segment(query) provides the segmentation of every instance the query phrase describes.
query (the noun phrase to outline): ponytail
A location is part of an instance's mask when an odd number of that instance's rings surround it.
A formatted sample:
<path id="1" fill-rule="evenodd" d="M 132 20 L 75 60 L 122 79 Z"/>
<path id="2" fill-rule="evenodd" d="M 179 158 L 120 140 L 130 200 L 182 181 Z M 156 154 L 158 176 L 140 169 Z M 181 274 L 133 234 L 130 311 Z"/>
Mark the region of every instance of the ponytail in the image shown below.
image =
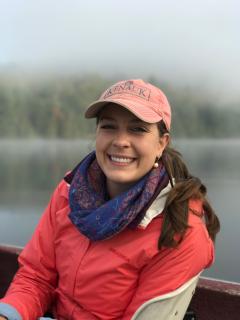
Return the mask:
<path id="1" fill-rule="evenodd" d="M 158 244 L 159 249 L 163 247 L 176 247 L 182 240 L 188 228 L 188 220 L 189 208 L 188 204 L 190 199 L 198 199 L 202 201 L 205 221 L 210 238 L 214 241 L 217 233 L 220 229 L 220 224 L 219 220 L 206 197 L 208 191 L 199 178 L 195 177 L 190 174 L 186 164 L 184 162 L 180 153 L 171 147 L 167 146 L 163 153 L 162 158 L 163 165 L 164 165 L 168 174 L 172 188 L 168 195 L 163 213 L 164 217 L 161 233 Z M 159 128 L 160 136 L 168 132 L 163 122 L 159 122 Z M 191 212 L 197 215 L 202 213 Z"/>

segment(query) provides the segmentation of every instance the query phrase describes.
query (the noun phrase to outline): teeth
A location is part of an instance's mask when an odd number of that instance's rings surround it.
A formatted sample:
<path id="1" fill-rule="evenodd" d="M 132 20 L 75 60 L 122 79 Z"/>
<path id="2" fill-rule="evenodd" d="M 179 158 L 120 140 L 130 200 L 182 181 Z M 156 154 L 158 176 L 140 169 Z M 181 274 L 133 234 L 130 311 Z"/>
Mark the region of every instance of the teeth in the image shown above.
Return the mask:
<path id="1" fill-rule="evenodd" d="M 118 157 L 112 156 L 110 157 L 112 161 L 124 163 L 130 163 L 132 160 L 133 159 L 127 158 L 120 157 L 122 158 Z"/>

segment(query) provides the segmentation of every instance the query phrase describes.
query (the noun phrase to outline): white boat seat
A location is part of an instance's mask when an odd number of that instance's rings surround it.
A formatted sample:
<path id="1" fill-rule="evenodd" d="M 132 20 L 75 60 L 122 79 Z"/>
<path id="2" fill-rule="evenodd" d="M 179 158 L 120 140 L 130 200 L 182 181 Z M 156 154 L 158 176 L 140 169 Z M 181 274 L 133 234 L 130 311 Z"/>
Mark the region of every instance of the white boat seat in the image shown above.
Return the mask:
<path id="1" fill-rule="evenodd" d="M 190 303 L 190 302 L 195 291 L 196 286 L 199 279 L 200 273 L 185 283 L 180 287 L 174 291 L 154 298 L 146 302 L 142 305 L 138 309 L 133 316 L 131 320 L 182 320 Z"/>

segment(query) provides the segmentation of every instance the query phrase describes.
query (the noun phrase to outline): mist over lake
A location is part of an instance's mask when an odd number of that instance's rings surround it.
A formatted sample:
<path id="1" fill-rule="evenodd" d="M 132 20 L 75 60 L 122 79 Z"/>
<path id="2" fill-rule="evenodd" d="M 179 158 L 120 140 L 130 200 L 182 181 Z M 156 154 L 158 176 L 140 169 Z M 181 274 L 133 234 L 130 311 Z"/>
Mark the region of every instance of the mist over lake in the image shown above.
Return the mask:
<path id="1" fill-rule="evenodd" d="M 0 177 L 1 181 L 0 190 L 0 242 L 18 245 L 24 245 L 29 239 L 55 187 L 67 171 L 72 169 L 86 154 L 94 148 L 94 142 L 90 140 L 32 140 L 26 139 L 19 140 L 1 139 L 0 144 Z M 216 261 L 213 267 L 203 273 L 207 276 L 240 282 L 240 258 L 238 246 L 240 239 L 239 229 L 240 219 L 238 200 L 240 188 L 240 172 L 239 168 L 240 158 L 240 139 L 182 139 L 176 140 L 172 143 L 183 155 L 193 175 L 199 176 L 207 186 L 210 201 L 221 221 L 221 231 L 217 238 L 216 249 Z"/>

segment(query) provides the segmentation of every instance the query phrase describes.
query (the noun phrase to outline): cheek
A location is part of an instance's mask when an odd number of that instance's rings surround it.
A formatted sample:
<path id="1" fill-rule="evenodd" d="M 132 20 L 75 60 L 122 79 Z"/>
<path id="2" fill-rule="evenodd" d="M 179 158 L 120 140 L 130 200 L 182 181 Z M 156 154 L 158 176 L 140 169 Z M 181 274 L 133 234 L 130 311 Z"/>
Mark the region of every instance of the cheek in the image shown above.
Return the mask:
<path id="1" fill-rule="evenodd" d="M 99 143 L 96 141 L 95 147 L 96 153 L 96 157 L 98 161 L 99 162 L 100 162 L 102 157 L 103 157 L 103 153 L 104 149 L 103 148 L 103 144 Z"/>
<path id="2" fill-rule="evenodd" d="M 102 164 L 103 160 L 102 161 L 103 157 L 103 153 L 100 147 L 101 145 L 102 144 L 97 144 L 97 142 L 95 147 L 96 153 L 96 158 L 98 163 L 101 168 L 102 168 Z"/>
<path id="3" fill-rule="evenodd" d="M 107 139 L 100 134 L 97 134 L 96 137 L 95 143 L 96 157 L 99 164 L 102 169 L 103 169 L 102 166 L 105 160 L 105 155 L 107 148 L 108 144 Z"/>
<path id="4" fill-rule="evenodd" d="M 100 147 L 98 148 L 96 143 L 96 159 L 98 163 L 98 164 L 103 171 L 104 167 L 104 161 L 103 152 L 100 148 Z"/>
<path id="5" fill-rule="evenodd" d="M 158 156 L 162 151 L 162 147 L 158 140 L 152 139 L 151 140 L 145 141 L 144 142 L 144 143 L 139 144 L 143 154 L 150 159 L 151 158 L 153 158 L 155 161 L 156 156 Z"/>
<path id="6" fill-rule="evenodd" d="M 105 142 L 106 144 L 106 139 L 103 138 L 101 134 L 97 133 L 96 135 L 95 144 L 96 150 L 97 152 L 103 150 L 104 148 Z"/>

